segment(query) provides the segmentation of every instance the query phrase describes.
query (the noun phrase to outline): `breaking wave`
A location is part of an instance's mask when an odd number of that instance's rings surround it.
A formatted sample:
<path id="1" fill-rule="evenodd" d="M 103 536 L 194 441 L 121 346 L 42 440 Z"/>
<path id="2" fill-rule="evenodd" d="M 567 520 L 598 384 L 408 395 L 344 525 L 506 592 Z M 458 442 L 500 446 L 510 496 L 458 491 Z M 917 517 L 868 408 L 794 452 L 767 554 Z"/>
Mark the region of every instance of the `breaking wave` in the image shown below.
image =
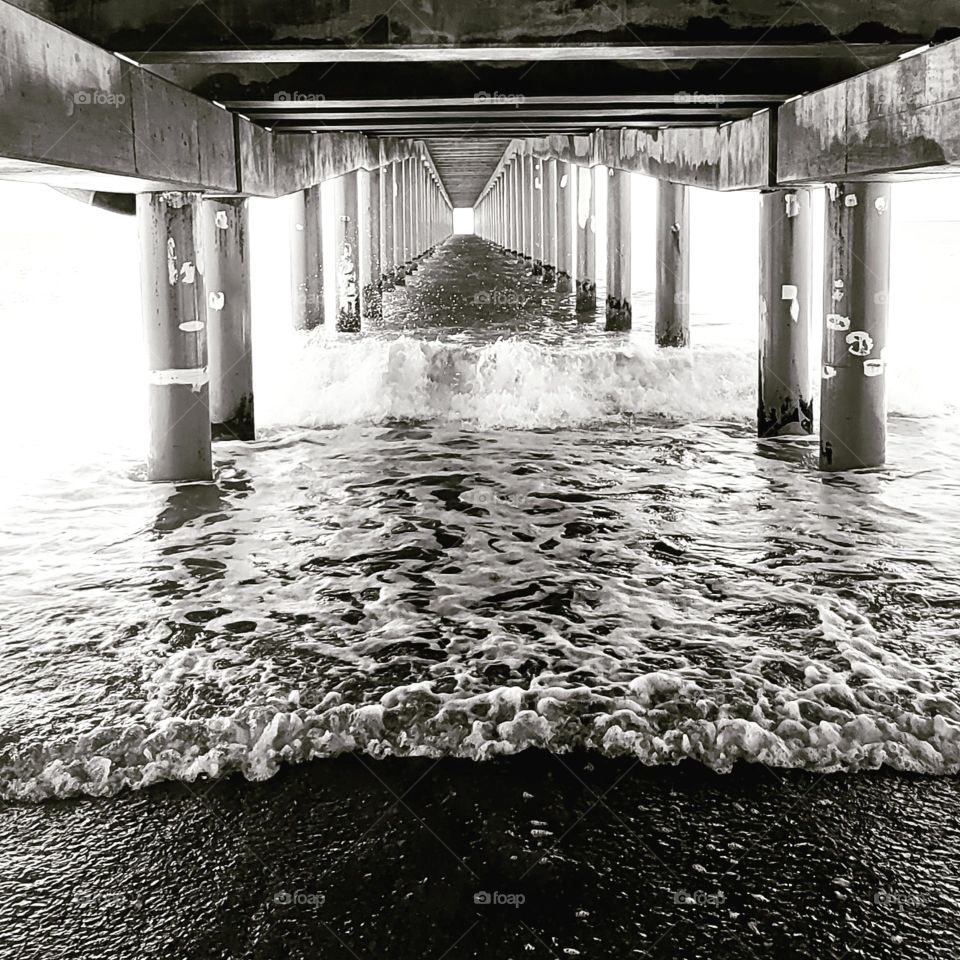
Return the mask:
<path id="1" fill-rule="evenodd" d="M 258 689 L 257 706 L 246 705 L 226 715 L 190 719 L 171 713 L 169 702 L 265 670 L 263 662 L 233 663 L 226 650 L 185 649 L 169 655 L 144 686 L 153 695 L 139 716 L 121 725 L 103 726 L 71 741 L 7 744 L 0 752 L 0 795 L 9 800 L 38 800 L 79 795 L 102 796 L 167 780 L 191 781 L 237 773 L 255 781 L 271 777 L 281 766 L 358 750 L 373 757 L 460 757 L 482 760 L 535 747 L 561 753 L 584 748 L 609 756 L 632 756 L 649 765 L 696 760 L 717 771 L 728 772 L 738 760 L 825 772 L 870 770 L 885 765 L 901 771 L 931 774 L 960 773 L 960 702 L 944 692 L 931 672 L 883 649 L 869 623 L 851 610 L 825 600 L 817 602 L 819 656 L 812 657 L 735 638 L 721 645 L 725 666 L 695 663 L 696 640 L 684 645 L 686 665 L 647 671 L 621 683 L 609 680 L 610 666 L 596 650 L 575 652 L 581 681 L 547 669 L 526 685 L 483 686 L 479 673 L 447 671 L 445 677 L 400 685 L 369 702 L 351 702 L 335 691 L 322 694 L 314 706 L 299 703 L 305 692 Z M 506 671 L 517 675 L 525 656 L 521 645 L 500 642 L 492 652 Z"/>

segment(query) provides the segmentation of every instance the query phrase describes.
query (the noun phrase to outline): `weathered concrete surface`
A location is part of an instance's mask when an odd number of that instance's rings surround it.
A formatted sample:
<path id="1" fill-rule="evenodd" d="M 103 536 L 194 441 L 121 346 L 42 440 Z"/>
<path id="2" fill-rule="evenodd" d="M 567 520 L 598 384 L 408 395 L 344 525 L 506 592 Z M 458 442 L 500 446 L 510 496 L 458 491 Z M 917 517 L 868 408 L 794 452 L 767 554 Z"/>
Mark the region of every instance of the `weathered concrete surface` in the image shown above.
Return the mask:
<path id="1" fill-rule="evenodd" d="M 516 139 L 511 142 L 482 192 L 482 197 L 501 174 L 505 164 L 518 154 L 582 165 L 604 165 L 616 169 L 640 173 L 684 185 L 726 191 L 764 188 L 773 185 L 775 114 L 769 110 L 762 110 L 750 117 L 721 126 L 697 128 L 670 128 L 654 131 L 632 129 L 600 130 L 587 136 L 558 135 L 541 138 Z"/>
<path id="2" fill-rule="evenodd" d="M 440 178 L 423 142 L 404 139 L 373 141 L 359 133 L 289 134 L 278 136 L 100 48 L 5 2 L 0 5 L 0 178 L 42 180 L 76 188 L 131 192 L 178 189 L 272 197 L 285 195 L 360 168 L 376 168 L 385 153 L 426 158 L 433 178 Z"/>
<path id="3" fill-rule="evenodd" d="M 952 41 L 787 103 L 779 109 L 777 175 L 782 184 L 841 179 L 853 180 L 875 178 L 909 170 L 946 171 L 956 165 L 960 173 L 960 41 Z"/>
<path id="4" fill-rule="evenodd" d="M 377 0 L 353 0 L 348 4 L 295 0 L 279 5 L 272 0 L 248 0 L 240 6 L 231 0 L 116 0 L 110 3 L 82 3 L 75 0 L 15 0 L 17 5 L 50 18 L 111 49 L 186 48 L 199 45 L 245 46 L 322 43 L 343 45 L 624 42 L 682 39 L 690 43 L 785 38 L 808 41 L 829 39 L 868 40 L 932 37 L 945 28 L 960 26 L 960 12 L 953 0 L 929 0 L 921 5 L 891 0 L 807 0 L 800 4 L 782 0 L 732 0 L 712 8 L 697 0 L 622 0 L 616 4 L 558 3 L 553 0 L 491 0 L 483 4 L 467 4 L 453 0 L 387 6 Z"/>

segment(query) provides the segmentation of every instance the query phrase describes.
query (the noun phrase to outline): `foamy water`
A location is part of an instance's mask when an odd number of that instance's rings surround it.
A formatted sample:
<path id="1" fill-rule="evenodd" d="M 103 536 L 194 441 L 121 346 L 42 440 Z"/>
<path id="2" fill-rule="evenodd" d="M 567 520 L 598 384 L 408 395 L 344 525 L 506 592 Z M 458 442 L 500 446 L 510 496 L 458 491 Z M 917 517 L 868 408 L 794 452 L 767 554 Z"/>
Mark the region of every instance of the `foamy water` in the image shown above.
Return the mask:
<path id="1" fill-rule="evenodd" d="M 640 311 L 633 335 L 606 334 L 599 323 L 583 323 L 495 252 L 474 247 L 467 262 L 444 252 L 391 301 L 387 322 L 364 337 L 298 336 L 279 326 L 257 352 L 257 404 L 265 439 L 249 445 L 218 445 L 218 482 L 177 488 L 142 484 L 132 443 L 79 446 L 33 431 L 28 465 L 9 460 L 0 523 L 0 796 L 36 800 L 237 773 L 260 780 L 283 764 L 343 753 L 486 758 L 535 746 L 558 752 L 581 748 L 663 764 L 692 758 L 724 772 L 739 760 L 820 770 L 900 769 L 934 774 L 960 771 L 960 526 L 957 421 L 948 386 L 908 359 L 892 366 L 890 466 L 882 470 L 829 478 L 816 473 L 814 442 L 758 443 L 753 434 L 756 359 L 741 330 L 723 340 L 719 328 L 691 351 L 657 351 L 649 346 L 649 316 Z M 133 419 L 130 408 L 99 380 L 89 402 L 119 423 Z"/>

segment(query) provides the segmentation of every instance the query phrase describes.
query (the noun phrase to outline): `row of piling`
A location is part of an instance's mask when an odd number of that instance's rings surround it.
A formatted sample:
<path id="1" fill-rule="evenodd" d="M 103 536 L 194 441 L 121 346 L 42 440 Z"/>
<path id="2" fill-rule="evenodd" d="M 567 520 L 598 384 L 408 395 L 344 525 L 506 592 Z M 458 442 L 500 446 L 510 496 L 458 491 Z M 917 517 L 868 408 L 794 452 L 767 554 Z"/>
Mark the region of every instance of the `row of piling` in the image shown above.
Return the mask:
<path id="1" fill-rule="evenodd" d="M 823 328 L 819 427 L 821 470 L 838 470 L 878 466 L 886 459 L 886 338 L 890 269 L 890 184 L 885 182 L 828 183 L 827 190 L 823 271 Z M 611 330 L 631 329 L 631 172 L 611 167 L 590 166 L 519 153 L 503 165 L 474 207 L 477 234 L 531 265 L 531 272 L 562 292 L 576 290 L 576 310 L 592 313 L 596 308 L 596 178 L 605 170 L 608 178 L 606 232 L 606 325 Z M 757 435 L 768 438 L 812 435 L 815 428 L 813 378 L 810 352 L 814 278 L 812 187 L 766 189 L 760 193 L 760 256 L 758 393 Z M 690 344 L 690 187 L 681 183 L 657 180 L 655 342 L 662 347 L 684 348 Z"/>

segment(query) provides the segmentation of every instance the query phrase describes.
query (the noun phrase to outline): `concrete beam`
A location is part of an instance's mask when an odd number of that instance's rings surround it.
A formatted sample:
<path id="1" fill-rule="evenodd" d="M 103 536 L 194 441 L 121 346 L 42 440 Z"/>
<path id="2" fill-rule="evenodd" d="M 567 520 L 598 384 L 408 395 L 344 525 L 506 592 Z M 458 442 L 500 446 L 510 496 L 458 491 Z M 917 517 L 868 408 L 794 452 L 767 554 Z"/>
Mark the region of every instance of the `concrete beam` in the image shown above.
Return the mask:
<path id="1" fill-rule="evenodd" d="M 824 181 L 886 179 L 904 172 L 925 173 L 951 172 L 952 167 L 960 168 L 960 40 L 954 40 L 786 103 L 779 110 L 777 164 L 777 179 L 784 184 Z"/>
<path id="2" fill-rule="evenodd" d="M 36 180 L 66 187 L 122 193 L 181 190 L 227 195 L 282 196 L 361 168 L 372 168 L 381 164 L 379 147 L 362 133 L 332 133 L 279 136 L 11 4 L 0 2 L 0 91 L 17 94 L 0 96 L 0 178 Z M 423 142 L 396 139 L 390 149 L 408 156 L 430 158 Z M 431 159 L 427 160 L 434 177 L 439 179 Z"/>

